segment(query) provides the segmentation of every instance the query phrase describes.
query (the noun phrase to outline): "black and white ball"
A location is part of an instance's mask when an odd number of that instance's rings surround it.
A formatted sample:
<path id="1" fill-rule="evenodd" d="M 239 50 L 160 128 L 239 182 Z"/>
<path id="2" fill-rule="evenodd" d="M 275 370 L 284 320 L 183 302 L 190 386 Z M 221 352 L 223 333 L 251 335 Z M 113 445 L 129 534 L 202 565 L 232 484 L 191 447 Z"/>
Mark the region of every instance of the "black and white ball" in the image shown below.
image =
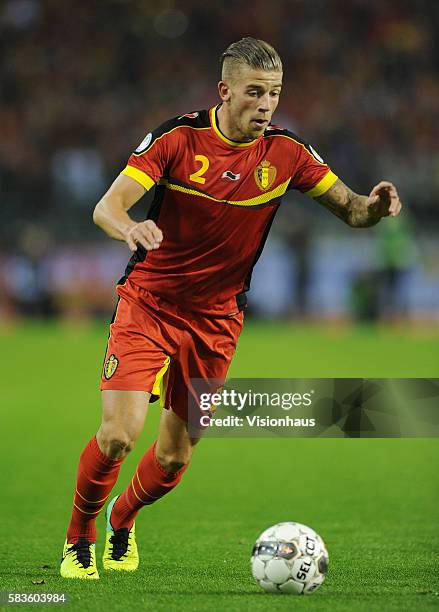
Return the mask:
<path id="1" fill-rule="evenodd" d="M 252 575 L 265 591 L 272 593 L 303 594 L 311 594 L 323 583 L 328 569 L 329 556 L 322 538 L 312 529 L 302 524 L 294 522 L 283 522 L 266 529 L 259 537 L 254 545 L 251 560 Z"/>

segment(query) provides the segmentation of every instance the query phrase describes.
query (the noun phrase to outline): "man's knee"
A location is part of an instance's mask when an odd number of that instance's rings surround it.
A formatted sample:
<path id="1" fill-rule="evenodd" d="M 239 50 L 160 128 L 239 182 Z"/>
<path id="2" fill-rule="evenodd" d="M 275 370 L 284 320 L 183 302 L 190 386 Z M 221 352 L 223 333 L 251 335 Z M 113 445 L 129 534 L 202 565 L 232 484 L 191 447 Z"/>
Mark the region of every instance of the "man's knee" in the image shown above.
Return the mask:
<path id="1" fill-rule="evenodd" d="M 135 440 L 125 432 L 108 430 L 104 428 L 98 432 L 97 437 L 98 444 L 102 452 L 111 459 L 116 460 L 123 459 L 134 448 Z"/>
<path id="2" fill-rule="evenodd" d="M 164 470 L 169 473 L 175 473 L 179 471 L 189 464 L 192 453 L 192 448 L 173 450 L 160 449 L 156 447 L 156 451 L 155 453 L 157 461 Z"/>
<path id="3" fill-rule="evenodd" d="M 98 443 L 101 450 L 109 459 L 118 460 L 123 459 L 134 447 L 136 441 L 142 432 L 150 395 L 144 392 L 136 391 L 127 391 L 107 390 L 102 392 L 102 400 L 103 408 L 102 421 L 97 436 Z"/>

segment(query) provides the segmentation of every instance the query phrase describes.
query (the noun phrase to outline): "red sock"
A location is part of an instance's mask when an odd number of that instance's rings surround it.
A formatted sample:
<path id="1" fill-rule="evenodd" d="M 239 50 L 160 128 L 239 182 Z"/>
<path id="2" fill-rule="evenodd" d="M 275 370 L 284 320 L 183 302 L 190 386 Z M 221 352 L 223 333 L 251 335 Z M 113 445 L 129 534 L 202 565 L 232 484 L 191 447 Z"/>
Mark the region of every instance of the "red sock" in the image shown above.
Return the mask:
<path id="1" fill-rule="evenodd" d="M 102 453 L 94 436 L 84 449 L 80 457 L 78 469 L 72 516 L 67 532 L 67 543 L 77 543 L 79 538 L 85 538 L 92 542 L 96 542 L 96 518 L 110 493 L 117 479 L 122 460 L 114 461 Z"/>
<path id="2" fill-rule="evenodd" d="M 127 488 L 119 497 L 113 507 L 111 515 L 111 523 L 114 530 L 125 528 L 130 529 L 134 522 L 136 515 L 143 506 L 151 504 L 172 490 L 180 481 L 182 476 L 188 465 L 186 465 L 176 473 L 172 473 L 166 472 L 158 462 L 155 455 L 156 441 L 155 443 L 150 447 L 141 460 L 135 474 Z"/>

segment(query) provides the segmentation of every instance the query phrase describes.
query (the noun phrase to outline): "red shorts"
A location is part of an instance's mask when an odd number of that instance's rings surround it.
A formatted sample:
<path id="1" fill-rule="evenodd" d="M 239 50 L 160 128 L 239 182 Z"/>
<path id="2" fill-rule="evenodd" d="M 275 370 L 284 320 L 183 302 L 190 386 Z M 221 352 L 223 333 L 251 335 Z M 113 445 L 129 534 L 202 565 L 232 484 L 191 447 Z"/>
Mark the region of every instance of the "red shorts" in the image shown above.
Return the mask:
<path id="1" fill-rule="evenodd" d="M 151 402 L 161 396 L 163 407 L 170 408 L 187 423 L 190 403 L 197 406 L 200 391 L 213 393 L 223 384 L 243 325 L 243 311 L 231 316 L 207 315 L 184 310 L 175 304 L 165 300 L 134 284 L 128 280 L 117 288 L 119 300 L 110 331 L 100 388 L 104 390 L 142 390 L 152 394 Z"/>

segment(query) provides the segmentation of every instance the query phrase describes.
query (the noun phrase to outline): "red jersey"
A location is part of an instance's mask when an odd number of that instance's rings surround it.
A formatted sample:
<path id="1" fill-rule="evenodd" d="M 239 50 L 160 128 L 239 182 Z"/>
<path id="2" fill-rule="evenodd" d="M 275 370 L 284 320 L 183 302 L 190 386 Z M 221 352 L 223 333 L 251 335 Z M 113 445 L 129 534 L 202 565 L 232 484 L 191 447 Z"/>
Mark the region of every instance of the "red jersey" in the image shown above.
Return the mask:
<path id="1" fill-rule="evenodd" d="M 219 131 L 217 119 L 218 106 L 211 109 L 187 114 L 166 122 L 148 135 L 132 155 L 122 173 L 134 179 L 147 189 L 157 185 L 148 217 L 154 220 L 163 233 L 163 240 L 159 249 L 147 252 L 140 246 L 130 260 L 125 274 L 133 283 L 189 310 L 215 314 L 231 314 L 245 307 L 245 293 L 249 288 L 252 269 L 260 255 L 273 219 L 285 192 L 294 188 L 313 197 L 322 195 L 338 178 L 311 147 L 288 130 L 270 124 L 260 137 L 248 143 L 232 141 Z"/>

